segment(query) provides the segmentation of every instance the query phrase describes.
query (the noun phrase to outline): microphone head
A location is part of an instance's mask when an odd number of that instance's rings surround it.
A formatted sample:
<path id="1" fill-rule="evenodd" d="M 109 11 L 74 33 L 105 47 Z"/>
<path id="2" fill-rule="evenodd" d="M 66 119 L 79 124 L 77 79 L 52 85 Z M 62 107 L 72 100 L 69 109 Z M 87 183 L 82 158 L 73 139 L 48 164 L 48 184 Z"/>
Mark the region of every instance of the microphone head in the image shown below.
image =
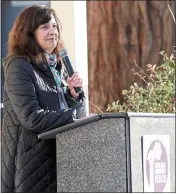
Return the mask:
<path id="1" fill-rule="evenodd" d="M 62 48 L 59 53 L 61 59 L 69 55 L 68 54 L 68 53 L 66 49 L 64 48 Z"/>

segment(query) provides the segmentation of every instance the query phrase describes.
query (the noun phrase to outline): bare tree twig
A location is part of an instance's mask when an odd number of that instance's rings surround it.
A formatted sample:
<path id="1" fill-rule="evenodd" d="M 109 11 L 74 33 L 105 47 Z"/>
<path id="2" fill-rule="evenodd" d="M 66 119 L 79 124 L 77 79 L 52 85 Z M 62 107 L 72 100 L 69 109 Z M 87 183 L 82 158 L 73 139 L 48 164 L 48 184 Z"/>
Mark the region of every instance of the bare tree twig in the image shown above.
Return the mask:
<path id="1" fill-rule="evenodd" d="M 138 68 L 138 70 L 139 68 L 141 72 L 154 82 L 156 81 L 154 80 L 147 75 L 137 64 L 135 60 L 134 59 L 135 64 Z"/>
<path id="2" fill-rule="evenodd" d="M 169 5 L 168 4 L 169 11 L 170 11 L 173 18 L 175 25 L 176 23 L 176 21 L 173 13 Z"/>
<path id="3" fill-rule="evenodd" d="M 100 108 L 89 101 L 89 103 L 99 110 L 102 114 L 103 112 L 103 110 L 102 112 Z"/>

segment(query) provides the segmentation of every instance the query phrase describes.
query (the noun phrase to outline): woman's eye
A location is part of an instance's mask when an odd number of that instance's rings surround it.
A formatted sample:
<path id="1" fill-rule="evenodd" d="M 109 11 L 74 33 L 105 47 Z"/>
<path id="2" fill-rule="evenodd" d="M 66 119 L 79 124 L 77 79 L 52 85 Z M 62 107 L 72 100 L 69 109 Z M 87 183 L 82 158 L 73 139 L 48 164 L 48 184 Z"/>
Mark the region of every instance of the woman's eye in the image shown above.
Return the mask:
<path id="1" fill-rule="evenodd" d="M 57 26 L 55 25 L 52 26 L 55 28 L 57 28 Z"/>
<path id="2" fill-rule="evenodd" d="M 40 28 L 47 28 L 47 26 L 43 26 Z"/>

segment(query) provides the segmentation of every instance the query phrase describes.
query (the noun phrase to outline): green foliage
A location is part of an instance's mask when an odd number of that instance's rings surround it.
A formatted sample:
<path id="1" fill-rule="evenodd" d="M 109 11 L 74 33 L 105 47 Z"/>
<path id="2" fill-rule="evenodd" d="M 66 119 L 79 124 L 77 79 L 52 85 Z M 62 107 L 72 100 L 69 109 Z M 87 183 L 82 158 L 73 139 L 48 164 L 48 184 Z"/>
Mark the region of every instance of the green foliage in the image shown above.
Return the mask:
<path id="1" fill-rule="evenodd" d="M 172 54 L 169 58 L 164 51 L 160 52 L 163 57 L 164 64 L 158 66 L 149 64 L 148 63 L 146 72 L 144 72 L 136 63 L 136 67 L 140 70 L 140 73 L 133 70 L 133 74 L 139 76 L 145 83 L 144 87 L 138 86 L 136 82 L 131 86 L 129 90 L 122 90 L 122 94 L 124 97 L 124 102 L 120 103 L 119 101 L 115 101 L 108 105 L 107 111 L 112 112 L 142 112 L 165 113 L 171 113 L 175 112 L 175 71 L 176 63 Z"/>

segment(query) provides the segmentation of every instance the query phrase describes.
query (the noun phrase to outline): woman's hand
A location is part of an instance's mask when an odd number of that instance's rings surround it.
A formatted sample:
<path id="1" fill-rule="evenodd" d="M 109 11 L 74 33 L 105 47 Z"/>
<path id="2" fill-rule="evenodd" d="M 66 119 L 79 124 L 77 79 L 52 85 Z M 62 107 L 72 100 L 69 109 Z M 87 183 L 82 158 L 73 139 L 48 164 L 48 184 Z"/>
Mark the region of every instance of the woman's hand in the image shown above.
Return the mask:
<path id="1" fill-rule="evenodd" d="M 76 100 L 79 94 L 77 94 L 74 88 L 74 87 L 78 87 L 82 88 L 83 86 L 82 79 L 79 77 L 77 72 L 75 72 L 72 76 L 67 78 L 68 87 L 69 87 L 71 95 L 72 95 Z"/>

